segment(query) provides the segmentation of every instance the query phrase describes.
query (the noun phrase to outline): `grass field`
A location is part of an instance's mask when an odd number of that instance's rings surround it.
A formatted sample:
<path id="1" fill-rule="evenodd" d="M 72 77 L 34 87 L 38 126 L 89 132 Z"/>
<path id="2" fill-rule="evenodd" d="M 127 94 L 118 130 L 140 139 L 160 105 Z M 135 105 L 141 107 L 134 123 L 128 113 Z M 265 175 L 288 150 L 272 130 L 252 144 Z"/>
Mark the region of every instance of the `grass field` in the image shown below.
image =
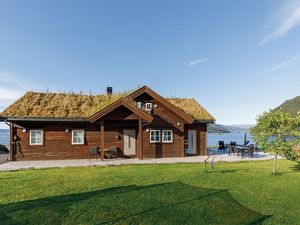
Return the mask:
<path id="1" fill-rule="evenodd" d="M 280 160 L 278 164 L 279 168 L 279 174 L 275 176 L 271 174 L 272 161 L 228 163 L 217 164 L 214 172 L 205 173 L 203 164 L 139 165 L 113 167 L 92 167 L 32 170 L 0 173 L 0 224 L 97 224 L 242 224 L 300 224 L 300 163 Z"/>

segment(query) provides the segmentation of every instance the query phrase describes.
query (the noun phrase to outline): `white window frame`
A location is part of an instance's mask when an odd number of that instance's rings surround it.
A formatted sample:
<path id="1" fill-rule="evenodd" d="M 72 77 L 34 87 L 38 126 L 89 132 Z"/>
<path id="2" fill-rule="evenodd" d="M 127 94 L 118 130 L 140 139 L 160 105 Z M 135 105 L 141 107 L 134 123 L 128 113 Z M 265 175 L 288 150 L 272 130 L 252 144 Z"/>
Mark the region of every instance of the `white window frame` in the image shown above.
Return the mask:
<path id="1" fill-rule="evenodd" d="M 150 129 L 150 143 L 160 143 L 161 141 L 161 130 L 157 130 L 153 129 L 151 131 Z M 158 141 L 154 141 L 151 139 L 152 135 L 152 132 L 158 132 L 159 134 L 158 133 L 159 140 Z"/>
<path id="2" fill-rule="evenodd" d="M 173 143 L 173 130 L 162 130 L 162 142 L 165 143 Z M 168 141 L 164 140 L 164 132 L 171 132 L 171 140 L 166 140 Z"/>
<path id="3" fill-rule="evenodd" d="M 72 141 L 72 145 L 84 145 L 85 141 L 85 131 L 82 129 L 76 129 L 72 130 L 72 136 L 71 139 L 72 137 L 71 143 Z M 83 133 L 83 135 L 82 142 L 78 143 L 76 142 L 75 144 L 74 139 L 74 132 L 76 131 L 82 131 Z"/>
<path id="4" fill-rule="evenodd" d="M 145 110 L 149 112 L 151 112 L 153 109 L 153 103 L 152 102 L 149 102 L 145 103 Z M 149 105 L 149 110 L 148 108 Z"/>
<path id="5" fill-rule="evenodd" d="M 36 129 L 28 131 L 30 132 L 29 138 L 30 140 L 29 139 L 30 145 L 43 145 L 44 141 L 44 131 L 40 129 Z M 32 132 L 38 132 L 36 131 L 41 132 L 41 142 L 39 143 L 32 143 Z"/>

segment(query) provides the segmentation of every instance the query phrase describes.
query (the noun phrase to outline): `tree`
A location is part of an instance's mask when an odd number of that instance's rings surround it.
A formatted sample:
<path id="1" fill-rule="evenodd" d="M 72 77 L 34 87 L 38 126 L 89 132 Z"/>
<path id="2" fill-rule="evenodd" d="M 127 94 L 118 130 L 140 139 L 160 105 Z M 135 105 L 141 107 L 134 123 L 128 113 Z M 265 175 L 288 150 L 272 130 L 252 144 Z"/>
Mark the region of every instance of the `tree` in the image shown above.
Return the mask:
<path id="1" fill-rule="evenodd" d="M 300 117 L 294 117 L 289 114 L 284 113 L 280 111 L 270 111 L 262 113 L 257 119 L 257 125 L 253 128 L 250 131 L 256 144 L 262 151 L 274 154 L 273 169 L 272 171 L 274 175 L 276 172 L 276 164 L 278 155 L 286 156 L 285 157 L 290 160 L 296 160 L 296 155 L 293 150 L 295 146 L 299 139 L 300 133 Z"/>

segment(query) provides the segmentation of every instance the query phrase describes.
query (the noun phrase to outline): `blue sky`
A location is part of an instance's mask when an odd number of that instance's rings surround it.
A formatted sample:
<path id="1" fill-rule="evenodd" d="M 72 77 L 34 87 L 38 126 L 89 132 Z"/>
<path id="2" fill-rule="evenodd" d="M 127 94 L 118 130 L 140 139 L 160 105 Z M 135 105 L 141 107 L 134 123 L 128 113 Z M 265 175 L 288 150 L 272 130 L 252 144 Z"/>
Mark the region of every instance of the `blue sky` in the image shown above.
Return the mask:
<path id="1" fill-rule="evenodd" d="M 229 124 L 253 124 L 257 115 L 264 111 L 277 106 L 287 99 L 300 95 L 300 13 L 300 0 L 278 0 L 176 1 L 142 1 L 138 0 L 116 1 L 112 0 L 102 1 L 62 1 L 0 0 L 0 111 L 28 90 L 77 91 L 100 93 L 104 92 L 106 86 L 113 86 L 115 92 L 134 88 L 140 85 L 148 85 L 163 96 L 194 97 L 216 117 L 218 123 Z"/>

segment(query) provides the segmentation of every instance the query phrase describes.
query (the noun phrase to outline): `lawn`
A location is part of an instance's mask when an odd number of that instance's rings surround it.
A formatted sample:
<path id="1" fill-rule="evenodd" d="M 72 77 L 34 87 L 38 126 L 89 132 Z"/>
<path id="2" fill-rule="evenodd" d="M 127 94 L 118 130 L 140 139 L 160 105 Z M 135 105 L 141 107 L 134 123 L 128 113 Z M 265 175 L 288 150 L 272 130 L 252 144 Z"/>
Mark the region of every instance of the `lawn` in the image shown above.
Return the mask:
<path id="1" fill-rule="evenodd" d="M 92 167 L 33 170 L 0 173 L 0 224 L 108 224 L 253 224 L 300 224 L 300 164 L 280 159 L 279 164 L 279 174 L 275 176 L 271 174 L 272 161 L 225 163 L 217 164 L 214 172 L 204 172 L 204 164 L 135 165 L 114 167 Z"/>

